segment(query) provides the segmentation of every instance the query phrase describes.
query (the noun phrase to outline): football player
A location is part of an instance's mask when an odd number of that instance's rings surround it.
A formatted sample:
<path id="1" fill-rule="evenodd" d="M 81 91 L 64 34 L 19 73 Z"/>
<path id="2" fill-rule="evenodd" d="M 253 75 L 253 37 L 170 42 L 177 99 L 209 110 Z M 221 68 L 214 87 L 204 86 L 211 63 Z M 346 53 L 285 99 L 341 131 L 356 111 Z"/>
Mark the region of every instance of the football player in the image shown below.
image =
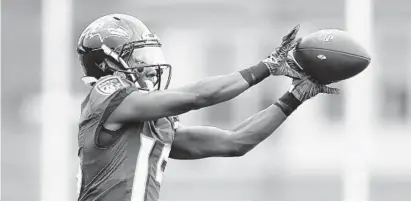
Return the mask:
<path id="1" fill-rule="evenodd" d="M 159 39 L 140 21 L 134 17 L 122 14 L 111 14 L 100 18 L 93 22 L 84 30 L 79 39 L 77 51 L 85 75 L 82 79 L 93 87 L 82 104 L 78 138 L 78 154 L 80 159 L 79 194 L 78 200 L 158 200 L 164 171 L 169 157 L 175 159 L 198 159 L 210 157 L 237 157 L 245 154 L 275 131 L 300 104 L 319 93 L 336 94 L 338 90 L 314 83 L 293 65 L 287 55 L 301 39 L 296 38 L 298 26 L 283 38 L 282 44 L 267 58 L 253 66 L 234 73 L 207 78 L 180 88 L 167 89 L 171 76 L 171 67 L 164 58 Z M 283 75 L 293 78 L 292 89 L 270 106 L 254 115 L 230 130 L 207 126 L 182 126 L 178 121 L 177 115 L 230 100 L 271 75 Z"/>

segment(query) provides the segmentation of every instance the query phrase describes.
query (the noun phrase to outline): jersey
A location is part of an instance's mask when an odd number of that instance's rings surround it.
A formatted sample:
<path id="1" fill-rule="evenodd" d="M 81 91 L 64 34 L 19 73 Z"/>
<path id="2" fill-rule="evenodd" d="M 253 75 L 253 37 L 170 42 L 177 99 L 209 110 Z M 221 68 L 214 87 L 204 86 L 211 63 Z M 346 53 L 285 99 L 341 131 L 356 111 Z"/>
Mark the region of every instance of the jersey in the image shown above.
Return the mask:
<path id="1" fill-rule="evenodd" d="M 163 176 L 171 146 L 174 139 L 176 125 L 178 120 L 174 117 L 167 117 L 154 121 L 140 122 L 125 124 L 119 129 L 115 131 L 110 131 L 103 126 L 108 117 L 131 92 L 138 90 L 133 83 L 116 76 L 107 76 L 98 81 L 82 103 L 78 137 L 78 144 L 79 148 L 78 153 L 80 160 L 80 176 L 78 176 L 79 193 L 78 200 L 108 200 L 112 201 L 129 200 L 158 200 Z"/>

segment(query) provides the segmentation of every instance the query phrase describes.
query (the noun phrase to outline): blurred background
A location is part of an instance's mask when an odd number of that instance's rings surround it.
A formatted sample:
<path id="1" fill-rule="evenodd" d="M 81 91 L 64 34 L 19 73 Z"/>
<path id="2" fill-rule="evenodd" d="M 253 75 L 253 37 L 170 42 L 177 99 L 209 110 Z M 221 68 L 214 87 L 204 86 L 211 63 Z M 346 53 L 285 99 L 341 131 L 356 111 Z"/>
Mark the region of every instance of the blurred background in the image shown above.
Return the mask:
<path id="1" fill-rule="evenodd" d="M 77 124 L 81 102 L 89 90 L 80 80 L 82 73 L 75 50 L 78 37 L 86 26 L 98 17 L 111 13 L 127 13 L 140 19 L 162 39 L 165 54 L 173 67 L 172 88 L 206 77 L 234 72 L 250 66 L 267 56 L 281 42 L 281 37 L 297 24 L 301 24 L 300 36 L 325 28 L 338 28 L 347 30 L 361 42 L 372 55 L 372 62 L 368 69 L 352 79 L 336 84 L 343 91 L 341 96 L 319 96 L 301 106 L 271 137 L 241 158 L 214 158 L 191 161 L 169 160 L 161 193 L 161 200 L 411 200 L 411 81 L 407 78 L 411 77 L 411 45 L 410 2 L 406 0 L 287 0 L 256 0 L 252 1 L 216 0 L 153 0 L 125 1 L 95 0 L 82 1 L 58 0 L 1 0 L 1 200 L 76 200 L 77 144 Z M 232 101 L 205 109 L 191 112 L 180 117 L 185 125 L 212 125 L 229 129 L 256 112 L 270 105 L 288 89 L 291 80 L 284 78 L 270 78 Z"/>

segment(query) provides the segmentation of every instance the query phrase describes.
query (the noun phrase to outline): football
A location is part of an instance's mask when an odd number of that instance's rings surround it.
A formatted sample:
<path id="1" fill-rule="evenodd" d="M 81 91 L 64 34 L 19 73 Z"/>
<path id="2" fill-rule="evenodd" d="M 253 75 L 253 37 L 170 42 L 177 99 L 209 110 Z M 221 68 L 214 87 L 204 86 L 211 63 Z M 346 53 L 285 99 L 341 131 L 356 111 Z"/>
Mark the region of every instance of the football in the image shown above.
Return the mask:
<path id="1" fill-rule="evenodd" d="M 369 53 L 344 30 L 332 29 L 323 29 L 303 37 L 301 42 L 296 46 L 295 50 L 291 53 L 296 63 L 303 71 L 322 84 L 328 84 L 333 83 L 350 78 L 360 73 L 368 66 L 371 61 Z"/>

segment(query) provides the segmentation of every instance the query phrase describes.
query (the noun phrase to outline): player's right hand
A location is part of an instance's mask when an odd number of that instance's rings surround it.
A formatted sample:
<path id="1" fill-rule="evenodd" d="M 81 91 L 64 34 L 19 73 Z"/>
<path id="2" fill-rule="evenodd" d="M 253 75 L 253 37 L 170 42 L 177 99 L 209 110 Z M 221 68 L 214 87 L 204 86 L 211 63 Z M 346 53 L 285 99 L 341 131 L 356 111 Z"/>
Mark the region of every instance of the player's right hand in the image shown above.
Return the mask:
<path id="1" fill-rule="evenodd" d="M 306 74 L 301 70 L 298 67 L 293 61 L 293 60 L 288 59 L 287 62 L 289 64 L 290 68 L 298 72 L 302 77 L 300 78 L 294 78 L 291 86 L 290 91 L 299 101 L 303 102 L 321 93 L 328 94 L 340 94 L 340 90 L 337 88 L 328 87 L 328 86 L 321 84 L 313 79 L 312 78 L 312 77 Z"/>
<path id="2" fill-rule="evenodd" d="M 320 84 L 319 83 L 314 81 L 308 76 L 307 76 L 300 79 L 293 79 L 292 85 L 290 91 L 296 98 L 302 102 L 303 102 L 321 93 L 328 94 L 340 94 L 340 90 L 337 88 L 328 87 L 328 86 Z"/>
<path id="3" fill-rule="evenodd" d="M 275 51 L 270 54 L 266 59 L 262 60 L 263 63 L 269 68 L 271 75 L 284 75 L 293 78 L 300 78 L 303 76 L 298 72 L 291 68 L 290 67 L 286 61 L 287 59 L 288 52 L 292 51 L 297 45 L 301 40 L 301 37 L 297 38 L 296 37 L 299 30 L 300 25 L 298 25 L 292 29 L 288 34 L 283 37 L 282 41 L 281 46 L 275 49 Z"/>

